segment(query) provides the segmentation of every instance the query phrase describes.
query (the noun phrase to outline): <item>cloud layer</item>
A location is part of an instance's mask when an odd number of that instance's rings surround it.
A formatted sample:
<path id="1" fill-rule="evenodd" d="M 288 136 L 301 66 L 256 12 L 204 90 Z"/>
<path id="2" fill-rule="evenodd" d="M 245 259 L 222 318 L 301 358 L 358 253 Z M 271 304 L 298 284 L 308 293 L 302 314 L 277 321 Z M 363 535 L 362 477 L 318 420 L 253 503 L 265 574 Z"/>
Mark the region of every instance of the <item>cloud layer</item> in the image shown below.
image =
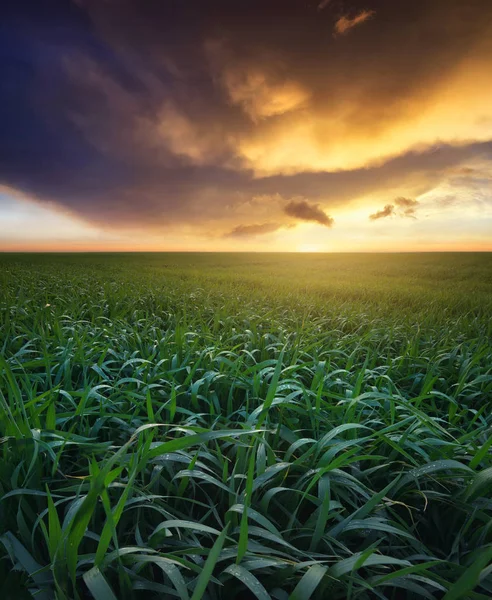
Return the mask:
<path id="1" fill-rule="evenodd" d="M 312 223 L 327 228 L 338 225 L 337 212 L 364 204 L 373 221 L 396 215 L 421 218 L 422 196 L 456 178 L 457 169 L 473 169 L 475 162 L 492 162 L 492 83 L 487 75 L 492 65 L 492 6 L 489 0 L 401 0 L 373 0 L 351 3 L 254 0 L 245 4 L 221 0 L 168 3 L 155 0 L 77 0 L 56 0 L 47 7 L 23 0 L 7 0 L 0 28 L 1 112 L 0 185 L 109 229 L 182 230 L 231 239 L 270 235 L 301 223 Z"/>

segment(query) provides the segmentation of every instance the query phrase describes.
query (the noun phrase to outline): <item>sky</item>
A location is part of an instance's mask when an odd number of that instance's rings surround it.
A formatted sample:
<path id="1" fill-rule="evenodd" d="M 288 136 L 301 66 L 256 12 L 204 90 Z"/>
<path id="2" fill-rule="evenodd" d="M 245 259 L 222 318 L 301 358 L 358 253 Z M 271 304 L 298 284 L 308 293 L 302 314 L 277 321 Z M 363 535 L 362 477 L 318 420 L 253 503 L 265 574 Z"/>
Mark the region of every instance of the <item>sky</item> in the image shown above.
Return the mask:
<path id="1" fill-rule="evenodd" d="M 56 0 L 2 0 L 0 16 L 0 250 L 11 251 L 385 251 L 492 251 L 492 0 Z"/>

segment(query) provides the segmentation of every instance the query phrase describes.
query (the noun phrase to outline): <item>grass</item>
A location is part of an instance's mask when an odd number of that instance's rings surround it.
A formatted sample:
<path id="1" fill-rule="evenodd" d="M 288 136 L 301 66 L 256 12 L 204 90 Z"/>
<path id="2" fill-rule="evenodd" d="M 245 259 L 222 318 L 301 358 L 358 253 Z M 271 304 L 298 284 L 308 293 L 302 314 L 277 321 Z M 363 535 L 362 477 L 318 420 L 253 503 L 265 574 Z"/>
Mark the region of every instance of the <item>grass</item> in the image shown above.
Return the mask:
<path id="1" fill-rule="evenodd" d="M 0 255 L 0 587 L 4 598 L 75 599 L 179 598 L 191 600 L 402 599 L 488 599 L 492 594 L 492 254 L 407 255 L 147 255 L 4 255 Z"/>

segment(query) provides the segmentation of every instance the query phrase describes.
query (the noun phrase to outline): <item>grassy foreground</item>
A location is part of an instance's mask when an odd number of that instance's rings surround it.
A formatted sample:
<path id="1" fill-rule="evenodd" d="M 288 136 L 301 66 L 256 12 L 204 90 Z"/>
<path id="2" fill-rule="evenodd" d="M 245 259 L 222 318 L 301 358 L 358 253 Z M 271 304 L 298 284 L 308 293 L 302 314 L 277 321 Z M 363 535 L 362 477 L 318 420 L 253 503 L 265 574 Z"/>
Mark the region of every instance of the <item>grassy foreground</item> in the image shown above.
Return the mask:
<path id="1" fill-rule="evenodd" d="M 4 599 L 138 599 L 165 598 L 222 600 L 395 599 L 490 599 L 492 588 L 492 255 L 164 255 L 0 255 L 0 590 Z"/>

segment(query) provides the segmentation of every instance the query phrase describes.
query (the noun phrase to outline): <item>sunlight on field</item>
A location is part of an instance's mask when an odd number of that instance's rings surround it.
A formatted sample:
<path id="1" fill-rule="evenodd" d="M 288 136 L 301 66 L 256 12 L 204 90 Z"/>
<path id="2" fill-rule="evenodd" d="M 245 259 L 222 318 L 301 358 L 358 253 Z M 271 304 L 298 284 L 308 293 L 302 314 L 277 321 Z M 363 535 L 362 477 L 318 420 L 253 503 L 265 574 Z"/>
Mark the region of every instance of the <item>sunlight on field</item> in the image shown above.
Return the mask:
<path id="1" fill-rule="evenodd" d="M 255 598 L 369 599 L 367 580 L 380 598 L 442 598 L 470 568 L 490 557 L 490 445 L 492 385 L 492 254 L 390 255 L 315 254 L 313 245 L 299 246 L 311 254 L 200 254 L 0 255 L 0 435 L 1 439 L 0 578 L 11 591 L 28 588 L 37 598 L 88 598 L 86 587 L 96 590 L 94 599 L 168 597 L 203 599 Z M 490 570 L 471 581 L 479 599 L 491 596 Z M 317 588 L 303 594 L 306 576 L 316 578 Z M 256 595 L 241 597 L 244 581 Z"/>

